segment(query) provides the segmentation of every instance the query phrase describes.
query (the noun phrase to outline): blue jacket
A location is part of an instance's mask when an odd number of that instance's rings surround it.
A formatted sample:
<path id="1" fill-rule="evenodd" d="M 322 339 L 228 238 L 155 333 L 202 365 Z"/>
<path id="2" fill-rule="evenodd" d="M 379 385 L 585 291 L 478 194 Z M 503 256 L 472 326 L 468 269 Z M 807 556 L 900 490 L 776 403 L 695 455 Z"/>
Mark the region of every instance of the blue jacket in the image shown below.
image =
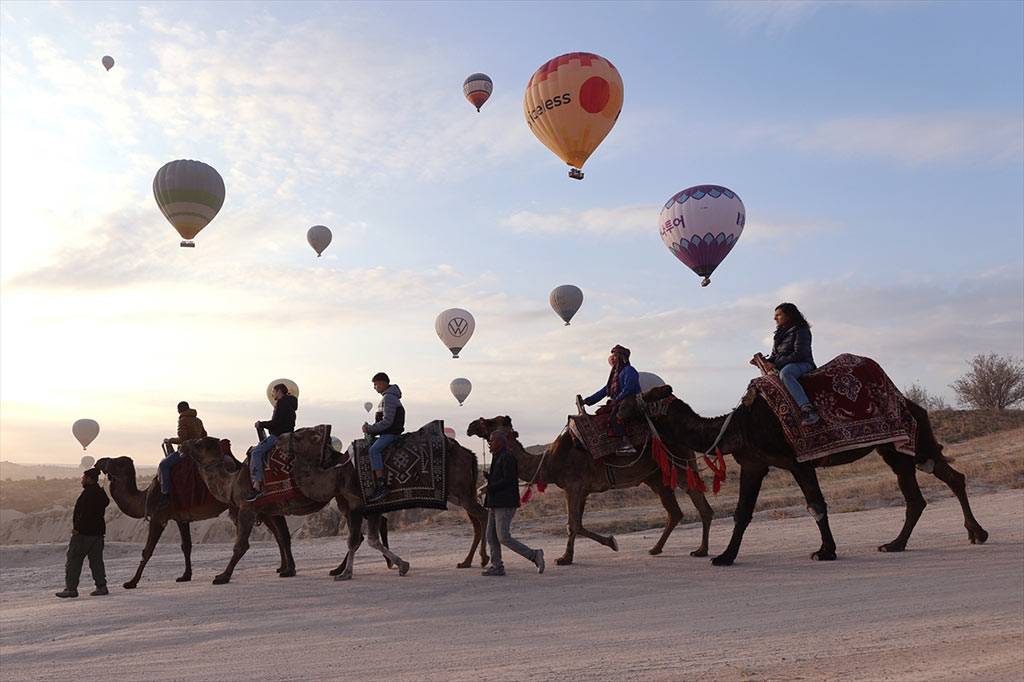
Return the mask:
<path id="1" fill-rule="evenodd" d="M 638 372 L 632 365 L 626 365 L 620 372 L 618 376 L 619 391 L 617 395 L 612 397 L 613 401 L 618 402 L 629 396 L 639 394 L 641 391 Z M 584 400 L 585 404 L 589 406 L 595 404 L 604 398 L 608 396 L 607 385 L 603 387 Z"/>
<path id="2" fill-rule="evenodd" d="M 779 370 L 789 364 L 798 362 L 814 364 L 811 347 L 812 335 L 809 327 L 801 327 L 791 326 L 786 328 L 777 329 L 774 335 L 773 351 L 767 360 Z"/>

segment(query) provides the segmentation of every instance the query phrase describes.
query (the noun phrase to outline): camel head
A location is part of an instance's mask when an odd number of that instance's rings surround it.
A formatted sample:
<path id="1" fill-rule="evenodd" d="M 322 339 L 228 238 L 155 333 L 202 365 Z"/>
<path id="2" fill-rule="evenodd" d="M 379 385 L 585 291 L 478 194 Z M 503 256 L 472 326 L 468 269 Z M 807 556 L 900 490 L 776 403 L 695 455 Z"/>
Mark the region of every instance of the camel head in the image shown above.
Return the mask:
<path id="1" fill-rule="evenodd" d="M 94 466 L 111 480 L 120 479 L 130 482 L 134 484 L 136 480 L 136 473 L 132 458 L 125 456 L 113 458 L 104 457 L 95 462 Z"/>
<path id="2" fill-rule="evenodd" d="M 488 419 L 481 417 L 471 423 L 467 430 L 467 436 L 477 436 L 484 439 L 488 439 L 493 432 L 499 430 L 504 430 L 510 432 L 513 438 L 518 438 L 518 433 L 514 430 L 511 418 L 507 415 L 503 416 L 498 416 Z"/>

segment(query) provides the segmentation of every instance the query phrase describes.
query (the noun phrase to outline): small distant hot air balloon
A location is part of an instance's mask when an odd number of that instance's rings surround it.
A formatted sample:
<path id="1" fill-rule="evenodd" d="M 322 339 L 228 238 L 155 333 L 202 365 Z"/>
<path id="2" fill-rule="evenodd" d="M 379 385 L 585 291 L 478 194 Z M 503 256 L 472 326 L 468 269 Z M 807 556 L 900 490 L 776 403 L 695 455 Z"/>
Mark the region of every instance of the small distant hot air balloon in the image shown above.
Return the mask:
<path id="1" fill-rule="evenodd" d="M 452 353 L 453 358 L 458 358 L 459 354 L 471 337 L 475 328 L 475 321 L 473 317 L 468 311 L 457 308 L 453 308 L 444 311 L 438 315 L 435 321 L 435 330 L 442 341 Z"/>
<path id="2" fill-rule="evenodd" d="M 374 406 L 372 402 L 365 402 L 364 404 L 364 408 L 367 413 L 371 412 Z"/>
<path id="3" fill-rule="evenodd" d="M 108 71 L 112 69 L 115 63 L 114 59 L 109 55 L 103 57 L 101 61 L 103 66 L 105 67 L 106 71 Z"/>
<path id="4" fill-rule="evenodd" d="M 79 419 L 72 424 L 72 431 L 74 436 L 82 446 L 85 451 L 88 445 L 98 436 L 100 428 L 98 423 L 94 420 L 90 419 Z"/>
<path id="5" fill-rule="evenodd" d="M 583 294 L 582 290 L 574 285 L 567 284 L 559 286 L 552 290 L 549 297 L 549 301 L 552 308 L 563 320 L 566 326 L 569 326 L 570 321 L 582 305 L 583 299 Z"/>
<path id="6" fill-rule="evenodd" d="M 295 382 L 289 379 L 281 378 L 282 379 L 277 379 L 269 383 L 266 390 L 266 395 L 268 400 L 272 406 L 277 406 L 273 396 L 273 388 L 278 384 L 284 384 L 288 389 L 288 393 L 296 397 L 296 399 L 299 395 L 299 388 Z"/>
<path id="7" fill-rule="evenodd" d="M 330 443 L 331 441 L 331 447 L 337 452 L 341 453 L 345 452 L 345 448 L 343 443 L 340 438 L 335 436 L 331 436 Z"/>
<path id="8" fill-rule="evenodd" d="M 463 88 L 465 97 L 476 109 L 479 112 L 484 103 L 489 99 L 493 89 L 493 83 L 488 75 L 481 73 L 474 73 L 467 77 L 464 82 Z"/>
<path id="9" fill-rule="evenodd" d="M 583 179 L 582 166 L 615 125 L 623 104 L 623 82 L 616 68 L 607 60 L 595 54 L 580 52 L 574 52 L 559 56 L 543 64 L 533 75 L 527 85 L 524 97 L 524 112 L 528 126 L 540 141 L 571 167 L 569 178 Z"/>
<path id="10" fill-rule="evenodd" d="M 166 164 L 157 172 L 153 182 L 153 191 L 158 206 L 163 214 L 182 237 L 181 247 L 195 247 L 193 240 L 200 231 L 214 219 L 224 203 L 226 191 L 222 177 L 213 167 L 199 161 L 189 160 L 176 160 Z"/>
<path id="11" fill-rule="evenodd" d="M 456 438 L 456 432 L 453 428 L 445 426 L 444 429 L 444 434 L 448 437 L 454 439 Z"/>
<path id="12" fill-rule="evenodd" d="M 313 225 L 307 232 L 307 240 L 310 245 L 316 252 L 319 258 L 322 253 L 332 241 L 332 232 L 328 227 L 321 225 Z"/>
<path id="13" fill-rule="evenodd" d="M 650 372 L 638 372 L 639 381 L 640 387 L 642 392 L 646 392 L 658 387 L 666 385 L 666 383 L 662 378 L 655 374 Z"/>
<path id="14" fill-rule="evenodd" d="M 676 194 L 666 203 L 659 216 L 659 231 L 664 244 L 682 262 L 702 278 L 701 287 L 710 284 L 710 276 L 733 248 L 741 234 L 745 224 L 745 208 L 737 194 L 725 187 L 716 185 L 699 185 L 684 190 Z"/>
<path id="15" fill-rule="evenodd" d="M 456 378 L 450 382 L 450 391 L 459 403 L 460 407 L 468 397 L 472 389 L 472 384 L 467 378 Z"/>
<path id="16" fill-rule="evenodd" d="M 80 467 L 83 469 L 89 469 L 94 465 L 95 461 L 93 457 L 87 455 L 82 457 L 80 463 Z"/>

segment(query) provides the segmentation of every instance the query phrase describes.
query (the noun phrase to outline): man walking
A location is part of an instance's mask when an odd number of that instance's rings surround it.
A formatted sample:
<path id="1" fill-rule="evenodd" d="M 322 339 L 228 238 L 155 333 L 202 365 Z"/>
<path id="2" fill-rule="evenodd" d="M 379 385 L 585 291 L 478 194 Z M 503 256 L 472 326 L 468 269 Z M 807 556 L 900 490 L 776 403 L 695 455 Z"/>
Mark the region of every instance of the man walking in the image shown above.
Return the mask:
<path id="1" fill-rule="evenodd" d="M 65 589 L 55 595 L 61 598 L 78 598 L 78 587 L 84 559 L 88 557 L 90 569 L 96 588 L 90 596 L 108 595 L 103 555 L 105 528 L 104 512 L 110 500 L 98 484 L 99 470 L 93 467 L 84 472 L 81 479 L 83 490 L 76 502 L 73 515 L 73 531 L 66 557 Z"/>
<path id="2" fill-rule="evenodd" d="M 543 573 L 545 566 L 543 550 L 534 550 L 511 536 L 510 528 L 512 519 L 520 505 L 518 486 L 518 474 L 517 461 L 508 450 L 508 437 L 503 430 L 493 432 L 488 441 L 489 449 L 493 456 L 490 472 L 485 474 L 488 483 L 480 489 L 486 491 L 484 506 L 488 508 L 488 516 L 486 536 L 491 555 L 491 566 L 481 574 L 485 576 L 504 576 L 505 572 L 501 552 L 501 545 L 505 546 L 536 565 L 539 573 Z"/>

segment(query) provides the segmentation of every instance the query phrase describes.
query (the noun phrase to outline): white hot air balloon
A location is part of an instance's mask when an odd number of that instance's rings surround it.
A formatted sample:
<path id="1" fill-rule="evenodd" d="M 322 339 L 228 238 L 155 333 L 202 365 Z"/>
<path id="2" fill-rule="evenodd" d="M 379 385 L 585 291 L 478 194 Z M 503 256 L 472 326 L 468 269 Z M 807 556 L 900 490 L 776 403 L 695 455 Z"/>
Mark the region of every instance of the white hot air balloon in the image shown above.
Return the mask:
<path id="1" fill-rule="evenodd" d="M 639 382 L 641 391 L 645 393 L 655 388 L 666 385 L 666 383 L 662 378 L 655 374 L 650 372 L 638 372 Z"/>
<path id="2" fill-rule="evenodd" d="M 456 378 L 450 382 L 450 389 L 453 396 L 454 396 L 461 407 L 472 391 L 472 384 L 467 378 Z"/>
<path id="3" fill-rule="evenodd" d="M 549 297 L 549 301 L 552 308 L 563 320 L 568 327 L 572 318 L 580 308 L 583 302 L 583 292 L 579 287 L 569 284 L 559 286 L 552 290 Z"/>
<path id="4" fill-rule="evenodd" d="M 79 419 L 73 423 L 72 430 L 74 436 L 82 446 L 84 451 L 87 447 L 98 435 L 100 428 L 98 423 L 94 420 L 90 419 Z"/>
<path id="5" fill-rule="evenodd" d="M 80 465 L 81 469 L 89 469 L 94 465 L 95 461 L 93 457 L 86 455 L 81 458 Z"/>
<path id="6" fill-rule="evenodd" d="M 444 429 L 444 434 L 448 437 L 454 439 L 456 438 L 456 432 L 453 428 L 445 426 Z"/>
<path id="7" fill-rule="evenodd" d="M 459 354 L 471 337 L 475 329 L 475 321 L 473 317 L 468 311 L 457 308 L 453 308 L 444 311 L 438 315 L 435 321 L 435 330 L 441 340 L 452 353 L 453 358 L 458 358 Z"/>
<path id="8" fill-rule="evenodd" d="M 331 447 L 337 452 L 341 453 L 345 452 L 345 448 L 343 443 L 340 438 L 335 436 L 331 436 Z"/>
<path id="9" fill-rule="evenodd" d="M 365 402 L 363 406 L 366 412 L 368 413 L 372 411 L 374 406 L 372 402 Z"/>
<path id="10" fill-rule="evenodd" d="M 322 253 L 332 241 L 332 232 L 328 227 L 321 225 L 313 225 L 307 232 L 307 240 L 310 245 L 316 252 L 319 258 Z"/>
<path id="11" fill-rule="evenodd" d="M 268 384 L 266 391 L 267 398 L 272 406 L 277 406 L 273 396 L 273 388 L 278 384 L 284 384 L 288 389 L 289 394 L 294 396 L 297 398 L 299 395 L 299 388 L 295 382 L 289 379 L 281 378 L 273 381 Z"/>

